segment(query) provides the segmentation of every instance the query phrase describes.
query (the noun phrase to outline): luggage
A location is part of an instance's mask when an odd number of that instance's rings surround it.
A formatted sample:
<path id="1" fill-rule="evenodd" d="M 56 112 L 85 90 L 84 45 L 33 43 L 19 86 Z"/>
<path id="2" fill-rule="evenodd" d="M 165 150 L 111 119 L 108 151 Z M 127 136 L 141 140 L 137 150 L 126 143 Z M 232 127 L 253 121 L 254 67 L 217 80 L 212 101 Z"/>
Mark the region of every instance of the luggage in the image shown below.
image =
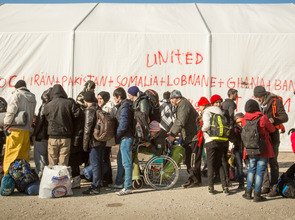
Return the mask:
<path id="1" fill-rule="evenodd" d="M 3 196 L 10 196 L 14 191 L 15 187 L 15 183 L 11 176 L 11 175 L 8 174 L 4 176 L 1 182 L 0 193 Z"/>
<path id="2" fill-rule="evenodd" d="M 66 166 L 60 166 L 56 165 L 54 166 L 45 166 L 43 173 L 42 179 L 40 184 L 39 197 L 42 198 L 57 198 L 66 196 L 73 195 L 72 189 L 72 186 L 69 172 Z"/>
<path id="3" fill-rule="evenodd" d="M 40 182 L 38 181 L 39 182 L 35 182 L 28 185 L 27 186 L 25 190 L 25 193 L 29 195 L 37 195 L 39 194 Z"/>
<path id="4" fill-rule="evenodd" d="M 185 155 L 185 148 L 179 145 L 173 145 L 171 149 L 171 156 L 170 156 L 177 164 L 179 166 Z M 163 179 L 166 179 L 170 177 L 170 175 L 174 173 L 175 169 L 173 165 L 169 160 L 165 166 L 164 166 L 163 170 L 164 172 Z"/>
<path id="5" fill-rule="evenodd" d="M 115 117 L 113 116 L 109 113 L 101 110 L 97 110 L 96 114 L 97 116 L 97 121 L 96 126 L 95 126 L 93 135 L 96 140 L 98 141 L 105 142 L 110 140 L 114 137 L 116 128 L 116 122 L 117 124 Z"/>

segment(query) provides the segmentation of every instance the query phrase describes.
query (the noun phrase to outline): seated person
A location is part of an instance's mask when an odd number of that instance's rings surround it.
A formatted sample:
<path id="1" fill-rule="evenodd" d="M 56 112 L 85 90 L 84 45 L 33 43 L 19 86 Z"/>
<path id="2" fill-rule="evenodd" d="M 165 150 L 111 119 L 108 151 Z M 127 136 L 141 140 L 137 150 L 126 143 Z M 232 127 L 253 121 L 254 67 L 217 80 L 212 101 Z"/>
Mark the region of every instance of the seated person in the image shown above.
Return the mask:
<path id="1" fill-rule="evenodd" d="M 149 125 L 150 139 L 150 141 L 141 143 L 139 147 L 140 147 L 139 151 L 140 153 L 153 154 L 157 156 L 160 156 L 165 148 L 166 144 L 166 140 L 167 134 L 164 130 L 160 128 L 160 123 L 156 121 L 152 121 Z"/>

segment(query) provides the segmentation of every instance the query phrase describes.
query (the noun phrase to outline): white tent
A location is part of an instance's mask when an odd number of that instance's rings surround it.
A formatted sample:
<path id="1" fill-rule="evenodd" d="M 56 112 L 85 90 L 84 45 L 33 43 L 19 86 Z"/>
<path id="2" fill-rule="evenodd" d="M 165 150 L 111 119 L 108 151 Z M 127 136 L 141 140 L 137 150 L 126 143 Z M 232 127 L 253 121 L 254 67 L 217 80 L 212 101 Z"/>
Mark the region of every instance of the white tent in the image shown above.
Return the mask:
<path id="1" fill-rule="evenodd" d="M 44 90 L 56 83 L 62 84 L 69 95 L 75 98 L 82 89 L 85 82 L 91 78 L 98 84 L 96 92 L 103 90 L 111 92 L 118 86 L 123 86 L 126 90 L 129 86 L 136 85 L 142 90 L 150 88 L 157 90 L 160 95 L 167 90 L 179 89 L 194 105 L 201 96 L 209 96 L 218 93 L 225 99 L 228 88 L 239 89 L 238 111 L 243 111 L 244 102 L 252 96 L 253 87 L 262 84 L 270 91 L 282 96 L 290 119 L 286 126 L 286 131 L 294 126 L 294 99 L 295 83 L 291 76 L 295 71 L 295 8 L 293 4 L 260 5 L 234 4 L 99 4 L 39 4 L 35 5 L 7 4 L 0 6 L 0 95 L 8 99 L 16 80 L 25 79 L 29 89 L 39 97 Z M 282 137 L 281 150 L 291 151 L 289 137 L 286 133 Z"/>

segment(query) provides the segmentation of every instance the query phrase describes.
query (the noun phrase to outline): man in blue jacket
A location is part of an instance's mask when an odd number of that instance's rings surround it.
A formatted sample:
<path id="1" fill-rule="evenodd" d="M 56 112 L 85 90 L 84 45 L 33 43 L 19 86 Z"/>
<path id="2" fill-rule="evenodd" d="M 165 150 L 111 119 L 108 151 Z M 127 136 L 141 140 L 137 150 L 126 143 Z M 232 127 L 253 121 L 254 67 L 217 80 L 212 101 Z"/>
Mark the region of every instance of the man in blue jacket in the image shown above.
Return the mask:
<path id="1" fill-rule="evenodd" d="M 115 194 L 120 195 L 118 196 L 130 194 L 132 193 L 132 148 L 134 132 L 133 129 L 133 122 L 134 118 L 132 106 L 133 104 L 131 101 L 126 99 L 126 94 L 125 90 L 121 86 L 113 91 L 114 100 L 116 104 L 117 111 L 116 118 L 118 122 L 118 126 L 116 134 L 116 139 L 120 144 L 120 151 L 121 153 L 123 166 L 125 171 L 125 175 L 124 188 L 120 191 Z"/>

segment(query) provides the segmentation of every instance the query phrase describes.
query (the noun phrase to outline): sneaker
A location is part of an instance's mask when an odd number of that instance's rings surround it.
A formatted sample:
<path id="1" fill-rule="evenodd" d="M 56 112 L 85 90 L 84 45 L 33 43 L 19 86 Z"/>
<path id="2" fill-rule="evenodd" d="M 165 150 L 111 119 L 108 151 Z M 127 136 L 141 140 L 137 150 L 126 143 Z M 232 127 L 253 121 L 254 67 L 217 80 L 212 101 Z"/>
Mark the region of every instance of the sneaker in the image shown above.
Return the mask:
<path id="1" fill-rule="evenodd" d="M 275 190 L 271 190 L 267 195 L 267 197 L 275 197 L 279 195 L 280 194 L 276 191 Z"/>
<path id="2" fill-rule="evenodd" d="M 223 189 L 223 193 L 227 194 L 228 196 L 229 192 L 229 191 L 228 187 L 224 187 Z"/>
<path id="3" fill-rule="evenodd" d="M 92 195 L 96 194 L 100 194 L 100 188 L 92 188 L 91 186 L 88 190 L 81 192 L 84 194 L 90 194 Z"/>
<path id="4" fill-rule="evenodd" d="M 72 189 L 76 189 L 80 188 L 81 179 L 80 176 L 77 176 L 73 178 L 72 181 Z"/>
<path id="5" fill-rule="evenodd" d="M 124 188 L 120 191 L 115 193 L 119 196 L 125 195 L 132 194 L 132 190 L 130 189 L 126 189 Z"/>
<path id="6" fill-rule="evenodd" d="M 108 187 L 116 189 L 123 189 L 123 184 L 119 185 L 115 184 L 109 184 Z"/>

